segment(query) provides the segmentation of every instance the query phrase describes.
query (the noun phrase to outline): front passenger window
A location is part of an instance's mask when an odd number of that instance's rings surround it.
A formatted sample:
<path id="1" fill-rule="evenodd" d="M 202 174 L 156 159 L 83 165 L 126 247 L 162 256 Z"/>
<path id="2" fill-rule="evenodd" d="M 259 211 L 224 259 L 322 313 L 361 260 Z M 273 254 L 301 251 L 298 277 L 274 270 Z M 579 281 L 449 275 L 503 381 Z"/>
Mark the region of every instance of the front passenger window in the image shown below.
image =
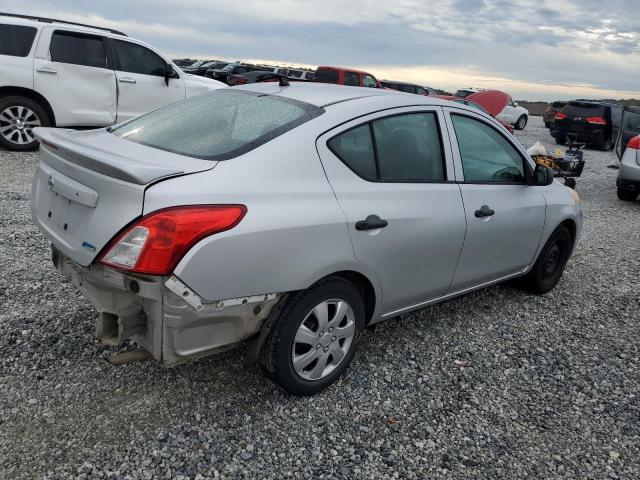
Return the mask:
<path id="1" fill-rule="evenodd" d="M 160 76 L 164 76 L 166 62 L 157 54 L 145 47 L 126 41 L 114 40 L 116 57 L 119 64 L 118 71 L 147 75 Z"/>
<path id="2" fill-rule="evenodd" d="M 525 179 L 525 173 L 523 159 L 519 152 L 495 129 L 485 123 L 466 116 L 451 114 L 463 166 L 464 178 L 466 182 L 491 183 L 523 183 Z"/>

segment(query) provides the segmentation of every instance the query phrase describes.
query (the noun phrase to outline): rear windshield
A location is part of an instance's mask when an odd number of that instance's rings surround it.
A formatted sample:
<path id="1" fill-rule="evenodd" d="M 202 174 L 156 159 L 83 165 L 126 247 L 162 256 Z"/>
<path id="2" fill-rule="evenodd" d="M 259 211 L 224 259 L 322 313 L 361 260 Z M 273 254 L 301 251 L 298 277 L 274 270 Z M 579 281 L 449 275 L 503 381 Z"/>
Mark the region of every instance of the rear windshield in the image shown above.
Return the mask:
<path id="1" fill-rule="evenodd" d="M 36 28 L 27 26 L 17 25 L 0 24 L 0 55 L 4 55 L 22 57 L 26 57 L 29 53 L 31 49 L 37 30 Z"/>
<path id="2" fill-rule="evenodd" d="M 324 110 L 309 104 L 281 97 L 239 90 L 220 89 L 210 93 L 171 104 L 110 129 L 114 135 L 134 142 L 167 151 L 193 157 L 211 160 L 226 160 L 243 154 L 302 124 L 323 113 Z"/>
<path id="3" fill-rule="evenodd" d="M 337 84 L 339 80 L 338 70 L 328 69 L 318 69 L 315 73 L 315 81 L 323 83 L 332 83 Z"/>
<path id="4" fill-rule="evenodd" d="M 596 116 L 603 116 L 604 112 L 604 106 L 596 104 L 575 104 L 569 103 L 562 108 L 562 112 L 573 118 L 581 117 L 586 118 Z"/>

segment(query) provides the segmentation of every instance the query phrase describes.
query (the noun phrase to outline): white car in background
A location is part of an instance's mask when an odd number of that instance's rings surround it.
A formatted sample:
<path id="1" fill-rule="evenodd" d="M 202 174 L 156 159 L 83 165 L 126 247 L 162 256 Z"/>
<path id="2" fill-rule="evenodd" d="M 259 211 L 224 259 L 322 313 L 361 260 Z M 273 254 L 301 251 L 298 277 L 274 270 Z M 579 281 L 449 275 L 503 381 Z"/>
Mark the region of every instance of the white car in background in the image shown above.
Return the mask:
<path id="1" fill-rule="evenodd" d="M 518 105 L 511 97 L 509 102 L 505 108 L 495 118 L 504 123 L 507 123 L 511 125 L 517 130 L 523 130 L 526 126 L 528 122 L 529 113 L 527 109 Z M 486 90 L 481 88 L 469 87 L 470 88 L 458 89 L 453 96 L 461 98 L 465 98 L 470 95 Z"/>
<path id="2" fill-rule="evenodd" d="M 39 126 L 78 127 L 103 127 L 124 121 L 172 102 L 227 86 L 220 82 L 186 74 L 159 51 L 118 31 L 43 18 L 1 13 L 0 18 L 0 122 L 0 145 L 11 150 L 33 150 L 38 144 L 32 129 Z"/>

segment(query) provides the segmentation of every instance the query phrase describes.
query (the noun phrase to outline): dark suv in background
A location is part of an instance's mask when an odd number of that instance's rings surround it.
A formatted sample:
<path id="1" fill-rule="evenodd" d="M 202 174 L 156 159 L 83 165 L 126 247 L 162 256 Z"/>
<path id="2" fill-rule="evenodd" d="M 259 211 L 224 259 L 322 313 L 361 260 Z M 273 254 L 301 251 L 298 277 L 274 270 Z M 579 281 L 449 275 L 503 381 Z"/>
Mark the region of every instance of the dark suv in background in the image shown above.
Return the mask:
<path id="1" fill-rule="evenodd" d="M 228 77 L 231 75 L 238 75 L 253 71 L 268 71 L 265 67 L 246 64 L 241 64 L 233 63 L 231 64 L 227 64 L 221 67 L 216 68 L 214 67 L 206 71 L 206 76 L 222 82 L 227 83 Z"/>
<path id="2" fill-rule="evenodd" d="M 569 101 L 556 115 L 550 132 L 558 144 L 564 145 L 570 137 L 577 141 L 606 151 L 612 149 L 618 134 L 622 113 L 622 105 L 615 103 L 602 101 L 582 100 Z"/>
<path id="3" fill-rule="evenodd" d="M 550 106 L 546 107 L 543 113 L 543 118 L 544 124 L 546 128 L 551 128 L 555 120 L 555 114 L 563 108 L 567 103 L 566 101 L 553 101 Z"/>

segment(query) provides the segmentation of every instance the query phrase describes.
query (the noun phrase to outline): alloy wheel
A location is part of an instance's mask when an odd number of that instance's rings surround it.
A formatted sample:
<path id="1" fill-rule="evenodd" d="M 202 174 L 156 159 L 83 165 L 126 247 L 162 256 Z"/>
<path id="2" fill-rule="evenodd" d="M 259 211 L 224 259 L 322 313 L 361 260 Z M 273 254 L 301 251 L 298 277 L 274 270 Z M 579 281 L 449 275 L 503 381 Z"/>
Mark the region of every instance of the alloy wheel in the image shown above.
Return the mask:
<path id="1" fill-rule="evenodd" d="M 0 114 L 0 133 L 5 139 L 14 144 L 23 145 L 32 143 L 35 139 L 33 132 L 33 128 L 41 126 L 41 120 L 35 112 L 26 106 L 16 105 L 5 108 Z"/>
<path id="2" fill-rule="evenodd" d="M 356 330 L 355 315 L 353 309 L 346 301 L 339 299 L 330 299 L 322 302 L 312 309 L 306 316 L 297 329 L 293 342 L 291 356 L 295 373 L 304 379 L 313 381 L 323 379 L 338 367 L 345 357 L 353 343 Z"/>

